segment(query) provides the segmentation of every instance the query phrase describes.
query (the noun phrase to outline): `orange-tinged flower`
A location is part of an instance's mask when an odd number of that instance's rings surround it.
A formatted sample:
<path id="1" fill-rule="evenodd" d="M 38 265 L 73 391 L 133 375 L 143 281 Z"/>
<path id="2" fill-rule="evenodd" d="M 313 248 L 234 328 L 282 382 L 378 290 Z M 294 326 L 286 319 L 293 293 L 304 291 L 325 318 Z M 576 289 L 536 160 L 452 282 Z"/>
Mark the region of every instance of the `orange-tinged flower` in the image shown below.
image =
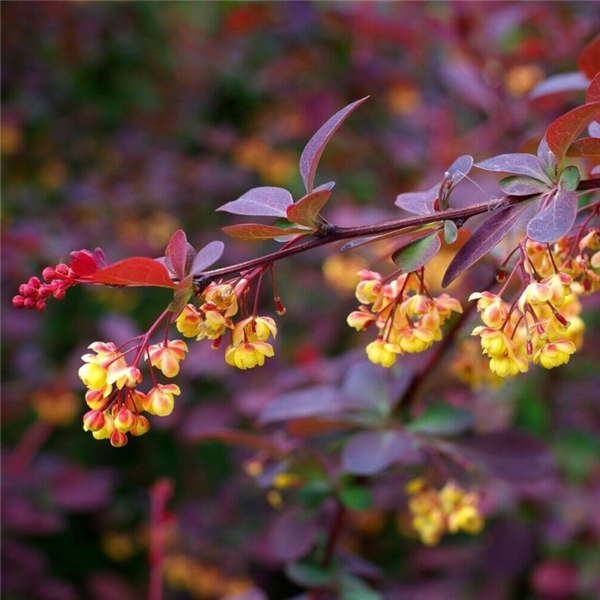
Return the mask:
<path id="1" fill-rule="evenodd" d="M 144 409 L 151 414 L 161 416 L 167 416 L 173 411 L 174 405 L 174 395 L 180 395 L 180 388 L 174 384 L 156 384 L 146 395 L 144 399 Z"/>
<path id="2" fill-rule="evenodd" d="M 114 421 L 113 417 L 105 413 L 104 414 L 105 419 L 104 426 L 100 430 L 96 431 L 92 431 L 92 434 L 95 439 L 105 439 L 109 438 L 112 433 L 115 429 Z"/>
<path id="3" fill-rule="evenodd" d="M 409 353 L 417 353 L 422 352 L 430 347 L 434 340 L 435 335 L 433 331 L 423 327 L 407 327 L 398 332 L 395 339 L 403 351 Z"/>
<path id="4" fill-rule="evenodd" d="M 502 299 L 498 296 L 489 292 L 485 291 L 481 293 L 474 293 L 469 296 L 469 301 L 477 299 L 477 309 L 481 314 L 481 318 L 485 325 L 495 329 L 501 328 L 508 316 L 508 308 Z"/>
<path id="5" fill-rule="evenodd" d="M 129 432 L 134 436 L 140 436 L 148 432 L 150 428 L 150 425 L 147 418 L 142 415 L 137 415 L 134 425 L 131 428 Z"/>
<path id="6" fill-rule="evenodd" d="M 216 339 L 223 335 L 228 327 L 231 327 L 231 320 L 222 315 L 219 311 L 209 308 L 204 309 L 204 308 L 211 305 L 203 305 L 204 316 L 204 320 L 200 324 L 197 333 L 197 339 L 199 340 L 207 338 L 210 339 Z"/>
<path id="7" fill-rule="evenodd" d="M 118 365 L 117 363 L 114 363 L 109 367 L 106 379 L 107 383 L 112 384 L 114 383 L 118 389 L 122 389 L 126 387 L 132 388 L 142 381 L 142 375 L 139 369 L 135 366 L 126 364 L 122 365 Z"/>
<path id="8" fill-rule="evenodd" d="M 434 305 L 440 317 L 440 324 L 442 324 L 449 319 L 453 312 L 461 314 L 463 311 L 461 303 L 457 299 L 453 298 L 447 294 L 444 293 L 434 299 Z"/>
<path id="9" fill-rule="evenodd" d="M 237 297 L 236 296 L 235 290 L 230 284 L 211 284 L 205 291 L 203 295 L 207 302 L 213 303 L 216 307 L 222 311 L 225 317 L 230 317 L 235 315 L 238 311 Z"/>
<path id="10" fill-rule="evenodd" d="M 371 304 L 376 301 L 382 290 L 381 275 L 375 272 L 366 270 L 363 270 L 358 273 L 361 278 L 361 280 L 357 286 L 355 294 L 358 300 L 363 304 Z"/>
<path id="11" fill-rule="evenodd" d="M 370 326 L 375 320 L 375 316 L 364 306 L 360 306 L 358 311 L 353 311 L 347 318 L 347 322 L 349 326 L 354 328 L 358 331 L 363 330 Z"/>
<path id="12" fill-rule="evenodd" d="M 179 373 L 180 367 L 179 362 L 185 359 L 188 346 L 183 340 L 174 340 L 149 346 L 147 352 L 151 365 L 158 368 L 165 376 L 170 378 L 174 377 Z"/>
<path id="13" fill-rule="evenodd" d="M 136 421 L 136 417 L 131 411 L 126 408 L 119 411 L 114 418 L 115 428 L 119 431 L 123 433 L 127 433 L 134 426 Z"/>
<path id="14" fill-rule="evenodd" d="M 104 427 L 105 423 L 105 417 L 102 411 L 98 410 L 90 410 L 84 415 L 83 420 L 83 429 L 86 431 L 100 431 Z"/>
<path id="15" fill-rule="evenodd" d="M 195 337 L 198 335 L 199 327 L 202 321 L 202 314 L 191 304 L 187 304 L 179 315 L 176 320 L 176 327 L 178 331 L 186 337 Z"/>
<path id="16" fill-rule="evenodd" d="M 542 284 L 546 285 L 550 289 L 552 294 L 550 300 L 553 305 L 558 308 L 562 307 L 566 299 L 571 293 L 571 286 L 573 283 L 572 277 L 566 273 L 557 273 L 543 280 Z"/>

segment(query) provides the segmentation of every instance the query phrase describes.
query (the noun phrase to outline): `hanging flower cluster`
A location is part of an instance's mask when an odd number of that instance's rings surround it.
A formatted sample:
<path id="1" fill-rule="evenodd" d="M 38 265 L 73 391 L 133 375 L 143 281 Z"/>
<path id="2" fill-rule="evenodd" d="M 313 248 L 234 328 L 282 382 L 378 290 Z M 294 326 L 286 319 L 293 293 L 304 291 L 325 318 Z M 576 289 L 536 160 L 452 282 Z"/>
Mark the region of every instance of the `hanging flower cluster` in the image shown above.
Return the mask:
<path id="1" fill-rule="evenodd" d="M 455 482 L 449 481 L 442 489 L 438 490 L 428 485 L 421 479 L 417 479 L 410 482 L 406 487 L 406 493 L 410 496 L 408 507 L 413 518 L 412 525 L 423 543 L 429 546 L 436 545 L 445 533 L 455 534 L 461 531 L 471 534 L 477 534 L 483 529 L 484 521 L 480 508 L 481 497 L 479 493 L 474 491 L 467 492 Z"/>
<path id="2" fill-rule="evenodd" d="M 184 359 L 188 348 L 182 340 L 166 341 L 162 343 L 146 346 L 143 342 L 125 352 L 118 348 L 112 342 L 95 342 L 88 347 L 94 352 L 86 354 L 82 357 L 85 364 L 79 369 L 78 375 L 88 389 L 85 397 L 90 410 L 83 416 L 84 430 L 91 431 L 94 439 L 109 439 L 111 444 L 116 447 L 124 446 L 128 442 L 127 433 L 137 437 L 144 434 L 151 428 L 148 420 L 141 412 L 145 412 L 152 415 L 166 416 L 172 413 L 174 406 L 174 396 L 180 394 L 180 388 L 174 384 L 161 384 L 156 381 L 152 370 L 153 387 L 145 393 L 138 389 L 138 384 L 142 382 L 143 377 L 138 365 L 144 355 L 150 361 L 151 367 L 159 370 L 167 377 L 175 377 L 179 371 L 179 362 Z M 132 363 L 127 362 L 126 353 L 137 352 Z"/>
<path id="3" fill-rule="evenodd" d="M 489 365 L 491 371 L 501 377 L 513 376 L 528 370 L 531 363 L 550 369 L 568 363 L 571 356 L 582 344 L 585 327 L 580 315 L 581 311 L 580 295 L 587 294 L 600 289 L 600 256 L 597 230 L 592 230 L 575 245 L 572 239 L 565 238 L 558 241 L 553 247 L 529 240 L 521 246 L 521 257 L 505 284 L 505 290 L 514 272 L 520 272 L 524 286 L 511 304 L 502 299 L 502 292 L 495 294 L 488 291 L 471 294 L 470 300 L 477 300 L 477 309 L 484 324 L 475 328 L 471 334 L 480 337 L 482 352 L 490 358 Z M 574 246 L 581 251 L 576 257 L 570 258 Z"/>
<path id="4" fill-rule="evenodd" d="M 238 312 L 239 301 L 248 288 L 248 280 L 243 279 L 234 287 L 229 284 L 210 284 L 201 295 L 202 304 L 197 308 L 192 304 L 187 304 L 176 320 L 177 330 L 185 336 L 201 340 L 206 338 L 213 340 L 213 348 L 218 348 L 223 337 L 229 332 L 230 342 L 225 351 L 225 360 L 230 365 L 245 370 L 264 365 L 265 358 L 274 356 L 273 346 L 266 341 L 271 337 L 275 338 L 277 334 L 277 327 L 274 320 L 269 317 L 249 316 L 234 325 L 232 319 Z"/>
<path id="5" fill-rule="evenodd" d="M 442 338 L 441 326 L 449 319 L 453 312 L 462 313 L 460 302 L 446 294 L 434 297 L 429 294 L 427 286 L 421 276 L 414 273 L 405 273 L 393 278 L 383 279 L 378 272 L 363 270 L 358 273 L 360 280 L 356 289 L 356 297 L 361 303 L 359 309 L 351 313 L 347 319 L 348 324 L 359 332 L 373 325 L 378 329 L 378 338 L 366 346 L 367 357 L 372 362 L 389 368 L 395 363 L 397 356 L 406 353 L 419 353 L 427 349 L 435 342 Z"/>

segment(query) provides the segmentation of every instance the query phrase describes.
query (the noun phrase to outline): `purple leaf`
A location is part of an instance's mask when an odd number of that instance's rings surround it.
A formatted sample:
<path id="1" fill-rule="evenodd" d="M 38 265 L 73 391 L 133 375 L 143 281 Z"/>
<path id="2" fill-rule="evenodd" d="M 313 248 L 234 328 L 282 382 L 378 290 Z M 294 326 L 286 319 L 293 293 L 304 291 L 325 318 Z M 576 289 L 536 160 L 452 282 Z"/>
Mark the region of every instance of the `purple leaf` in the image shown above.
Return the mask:
<path id="1" fill-rule="evenodd" d="M 217 241 L 213 241 L 205 246 L 196 254 L 191 267 L 191 275 L 197 275 L 213 264 L 220 258 L 224 250 L 224 246 L 223 242 Z"/>
<path id="2" fill-rule="evenodd" d="M 580 72 L 572 72 L 551 76 L 537 84 L 528 96 L 532 99 L 563 92 L 577 91 L 586 90 L 589 84 L 589 80 Z"/>
<path id="3" fill-rule="evenodd" d="M 531 154 L 518 153 L 514 154 L 509 154 L 499 155 L 475 164 L 476 167 L 485 170 L 511 173 L 528 176 L 545 182 L 551 185 L 552 183 L 548 177 L 538 157 Z"/>
<path id="4" fill-rule="evenodd" d="M 182 230 L 178 230 L 171 237 L 166 250 L 165 257 L 165 266 L 181 280 L 183 280 L 187 274 L 196 253 L 192 246 L 187 241 L 186 233 Z"/>
<path id="5" fill-rule="evenodd" d="M 463 272 L 485 255 L 506 236 L 515 224 L 530 202 L 525 200 L 521 204 L 497 211 L 476 230 L 454 257 L 447 269 L 442 282 L 442 287 L 446 287 Z"/>
<path id="6" fill-rule="evenodd" d="M 395 205 L 411 213 L 419 215 L 427 215 L 433 213 L 433 206 L 439 190 L 439 184 L 436 184 L 428 190 L 423 192 L 411 192 L 399 194 L 396 199 Z"/>
<path id="7" fill-rule="evenodd" d="M 517 431 L 505 431 L 474 435 L 462 440 L 450 443 L 449 447 L 468 460 L 485 469 L 495 476 L 514 483 L 526 483 L 541 479 L 553 474 L 555 464 L 547 447 L 535 438 Z"/>
<path id="8" fill-rule="evenodd" d="M 588 127 L 588 131 L 589 135 L 593 138 L 600 138 L 600 125 L 597 121 L 593 121 Z M 584 138 L 582 139 L 586 139 L 588 138 Z"/>
<path id="9" fill-rule="evenodd" d="M 499 186 L 504 193 L 510 195 L 520 196 L 543 193 L 548 193 L 550 190 L 549 186 L 544 182 L 525 176 L 510 176 L 503 179 L 499 182 Z"/>
<path id="10" fill-rule="evenodd" d="M 364 432 L 352 437 L 344 447 L 342 453 L 342 468 L 344 472 L 360 475 L 374 475 L 396 462 L 411 462 L 415 457 L 418 443 L 411 437 L 404 433 L 397 431 L 383 431 L 381 432 Z"/>
<path id="11" fill-rule="evenodd" d="M 537 214 L 527 225 L 527 235 L 532 239 L 536 241 L 549 243 L 557 240 L 569 232 L 574 223 L 576 218 L 578 205 L 577 200 L 577 193 L 573 191 L 563 190 L 559 189 L 556 194 L 547 207 Z"/>
<path id="12" fill-rule="evenodd" d="M 356 108 L 368 99 L 368 96 L 347 106 L 339 111 L 334 115 L 315 133 L 306 146 L 303 151 L 300 160 L 300 173 L 306 189 L 308 193 L 312 192 L 315 173 L 320 158 L 326 145 L 347 116 Z"/>
<path id="13" fill-rule="evenodd" d="M 451 187 L 455 187 L 463 178 L 467 176 L 473 165 L 473 157 L 469 155 L 464 155 L 457 158 L 448 169 L 446 172 L 453 176 L 452 183 Z"/>
<path id="14" fill-rule="evenodd" d="M 223 211 L 241 215 L 262 216 L 286 217 L 286 208 L 293 203 L 292 195 L 287 190 L 277 187 L 269 187 L 265 186 L 251 189 L 236 200 L 227 203 L 216 210 Z"/>
<path id="15" fill-rule="evenodd" d="M 269 537 L 269 543 L 272 551 L 275 557 L 285 562 L 295 560 L 307 554 L 315 542 L 318 532 L 314 516 L 309 515 L 297 506 L 289 510 L 278 515 L 272 527 Z"/>
<path id="16" fill-rule="evenodd" d="M 556 157 L 554 153 L 548 145 L 546 135 L 541 140 L 537 150 L 537 157 L 544 171 L 552 182 L 556 181 L 558 165 Z"/>
<path id="17" fill-rule="evenodd" d="M 259 415 L 259 422 L 268 423 L 293 419 L 332 414 L 342 411 L 347 405 L 346 395 L 333 386 L 321 385 L 301 390 L 289 392 L 273 400 Z"/>
<path id="18" fill-rule="evenodd" d="M 335 182 L 331 181 L 333 182 L 328 182 L 320 185 L 313 189 L 313 192 L 330 191 L 334 188 L 335 184 Z"/>
<path id="19" fill-rule="evenodd" d="M 392 255 L 392 261 L 405 273 L 409 273 L 415 271 L 423 266 L 437 254 L 441 247 L 441 242 L 437 231 L 435 232 L 407 243 L 396 250 Z"/>

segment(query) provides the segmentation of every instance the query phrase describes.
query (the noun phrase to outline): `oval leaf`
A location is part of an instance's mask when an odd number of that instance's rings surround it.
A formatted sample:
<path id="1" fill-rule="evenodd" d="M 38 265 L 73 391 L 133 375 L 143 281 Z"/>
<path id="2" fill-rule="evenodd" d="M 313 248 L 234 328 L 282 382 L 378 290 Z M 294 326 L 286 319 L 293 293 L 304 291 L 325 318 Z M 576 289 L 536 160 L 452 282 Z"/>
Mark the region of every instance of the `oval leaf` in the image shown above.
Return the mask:
<path id="1" fill-rule="evenodd" d="M 546 193 L 550 191 L 549 187 L 546 183 L 530 177 L 524 176 L 511 176 L 503 179 L 499 182 L 499 186 L 505 194 L 519 196 L 542 193 Z"/>
<path id="2" fill-rule="evenodd" d="M 328 120 L 313 136 L 309 141 L 302 153 L 300 160 L 300 173 L 306 189 L 309 194 L 313 189 L 314 177 L 319 160 L 325 147 L 335 132 L 350 113 L 369 98 L 367 96 L 347 106 L 339 111 Z"/>
<path id="3" fill-rule="evenodd" d="M 527 225 L 527 235 L 532 239 L 536 241 L 550 243 L 559 239 L 569 232 L 575 221 L 578 207 L 577 198 L 577 193 L 573 191 L 563 190 L 559 190 L 548 206 L 535 216 Z"/>
<path id="4" fill-rule="evenodd" d="M 582 158 L 600 158 L 600 138 L 596 137 L 587 137 L 575 141 L 569 148 L 567 152 L 567 157 Z"/>
<path id="5" fill-rule="evenodd" d="M 392 255 L 392 260 L 403 272 L 408 273 L 415 271 L 423 266 L 437 254 L 441 247 L 441 242 L 437 232 L 410 242 L 397 249 Z"/>
<path id="6" fill-rule="evenodd" d="M 472 167 L 474 163 L 473 157 L 469 155 L 464 155 L 457 158 L 448 169 L 447 171 L 452 177 L 452 186 L 450 187 L 455 187 L 463 178 L 467 176 Z"/>
<path id="7" fill-rule="evenodd" d="M 166 267 L 156 260 L 145 257 L 133 257 L 117 262 L 98 271 L 85 280 L 111 285 L 136 286 L 151 286 L 171 288 L 175 288 L 179 285 L 172 281 Z"/>
<path id="8" fill-rule="evenodd" d="M 600 101 L 596 101 L 578 107 L 563 115 L 550 124 L 546 133 L 547 143 L 556 156 L 558 164 L 561 164 L 569 147 L 588 124 L 600 114 Z"/>
<path id="9" fill-rule="evenodd" d="M 386 431 L 384 432 L 367 432 L 356 435 L 344 446 L 342 453 L 342 468 L 345 472 L 360 475 L 372 475 L 381 471 L 396 462 L 409 462 L 415 459 L 416 444 L 415 440 L 402 432 L 394 431 Z"/>
<path id="10" fill-rule="evenodd" d="M 565 92 L 586 90 L 589 84 L 589 79 L 579 72 L 573 72 L 571 73 L 565 73 L 551 76 L 536 85 L 529 94 L 529 98 L 533 99 L 553 94 Z"/>
<path id="11" fill-rule="evenodd" d="M 278 187 L 273 187 L 265 186 L 251 189 L 236 200 L 227 203 L 216 210 L 221 211 L 225 211 L 235 214 L 257 216 L 263 216 L 286 217 L 286 208 L 293 203 L 293 198 L 289 191 Z"/>
<path id="12" fill-rule="evenodd" d="M 553 474 L 555 466 L 551 455 L 547 448 L 537 439 L 517 431 L 505 431 L 470 436 L 462 440 L 451 443 L 450 447 L 463 457 L 488 471 L 495 476 L 514 483 L 526 483 L 541 479 Z"/>
<path id="13" fill-rule="evenodd" d="M 213 241 L 205 246 L 196 254 L 191 267 L 191 275 L 197 275 L 216 262 L 221 256 L 224 250 L 224 244 L 220 241 Z"/>
<path id="14" fill-rule="evenodd" d="M 446 243 L 450 245 L 454 243 L 458 237 L 458 229 L 456 225 L 453 221 L 447 220 L 444 223 L 444 239 Z"/>
<path id="15" fill-rule="evenodd" d="M 561 172 L 558 183 L 558 189 L 568 191 L 576 191 L 579 185 L 580 181 L 580 174 L 578 168 L 574 166 L 568 166 Z"/>
<path id="16" fill-rule="evenodd" d="M 577 63 L 578 69 L 584 73 L 591 80 L 596 74 L 600 73 L 600 35 L 597 35 L 596 37 L 586 44 L 579 54 Z"/>
<path id="17" fill-rule="evenodd" d="M 283 230 L 282 228 L 267 225 L 257 224 L 239 224 L 222 228 L 222 231 L 231 238 L 250 241 L 258 241 L 272 239 L 285 235 L 294 234 L 309 234 L 314 230 L 295 227 Z"/>
<path id="18" fill-rule="evenodd" d="M 178 230 L 171 237 L 166 250 L 165 257 L 166 266 L 182 281 L 187 274 L 195 255 L 195 250 L 187 241 L 186 233 L 182 230 Z"/>
<path id="19" fill-rule="evenodd" d="M 438 435 L 455 435 L 463 433 L 472 427 L 474 419 L 473 415 L 470 411 L 452 406 L 447 404 L 438 403 L 430 406 L 419 416 L 411 421 L 407 426 L 407 429 L 420 433 Z"/>
<path id="20" fill-rule="evenodd" d="M 317 217 L 323 207 L 331 196 L 331 192 L 327 190 L 314 191 L 300 199 L 297 203 L 293 204 L 287 208 L 287 219 L 293 223 L 311 227 L 315 225 Z"/>
<path id="21" fill-rule="evenodd" d="M 590 103 L 600 101 L 600 72 L 598 72 L 591 82 L 586 92 L 586 103 Z M 598 119 L 595 120 L 598 121 Z"/>
<path id="22" fill-rule="evenodd" d="M 497 211 L 475 231 L 465 244 L 457 253 L 449 265 L 442 282 L 442 287 L 446 287 L 463 272 L 485 255 L 507 235 L 530 203 L 526 201 L 518 205 Z"/>
<path id="23" fill-rule="evenodd" d="M 318 532 L 314 517 L 306 513 L 301 509 L 296 507 L 278 515 L 272 527 L 269 537 L 269 544 L 275 557 L 283 561 L 289 561 L 298 559 L 307 554 L 315 542 Z"/>
<path id="24" fill-rule="evenodd" d="M 439 188 L 439 184 L 436 184 L 428 190 L 423 192 L 410 192 L 399 194 L 396 199 L 395 205 L 411 213 L 419 215 L 427 215 L 433 213 L 433 206 L 438 194 Z"/>
<path id="25" fill-rule="evenodd" d="M 268 423 L 292 419 L 334 414 L 343 410 L 346 406 L 347 400 L 345 394 L 332 386 L 321 385 L 302 390 L 292 391 L 273 400 L 259 415 L 259 422 Z"/>
<path id="26" fill-rule="evenodd" d="M 531 177 L 545 182 L 549 185 L 552 183 L 545 172 L 543 166 L 538 158 L 532 154 L 518 153 L 510 154 L 499 155 L 475 164 L 475 166 L 481 169 L 498 172 L 504 172 Z"/>

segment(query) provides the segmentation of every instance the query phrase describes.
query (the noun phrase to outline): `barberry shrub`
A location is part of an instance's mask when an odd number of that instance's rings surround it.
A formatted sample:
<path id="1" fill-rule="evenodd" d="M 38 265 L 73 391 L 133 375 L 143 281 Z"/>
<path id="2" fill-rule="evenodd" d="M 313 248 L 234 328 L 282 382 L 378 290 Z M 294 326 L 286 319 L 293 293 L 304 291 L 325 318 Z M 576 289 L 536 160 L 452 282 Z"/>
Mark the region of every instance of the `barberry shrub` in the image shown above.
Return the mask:
<path id="1" fill-rule="evenodd" d="M 532 153 L 501 154 L 476 163 L 471 156 L 458 156 L 429 191 L 398 194 L 396 205 L 412 215 L 376 224 L 342 227 L 328 221 L 323 211 L 334 196 L 334 182 L 315 184 L 320 157 L 340 125 L 368 99 L 360 99 L 339 110 L 311 137 L 300 158 L 300 174 L 306 193 L 296 201 L 288 190 L 278 187 L 257 187 L 219 208 L 224 212 L 265 220 L 225 226 L 223 232 L 237 241 L 274 241 L 282 245 L 269 254 L 237 264 L 211 268 L 223 256 L 224 244 L 215 240 L 196 252 L 181 229 L 172 234 L 163 258 L 133 257 L 109 264 L 102 249 L 73 251 L 68 264 L 61 262 L 21 285 L 12 302 L 15 308 L 42 311 L 50 299 L 61 300 L 77 285 L 169 288 L 174 295 L 145 333 L 119 344 L 109 340 L 92 340 L 77 373 L 86 390 L 83 429 L 93 437 L 119 448 L 150 432 L 158 417 L 168 417 L 185 391 L 175 382 L 195 341 L 221 352 L 228 368 L 244 371 L 261 368 L 274 357 L 279 324 L 284 322 L 286 296 L 294 290 L 277 290 L 276 273 L 289 257 L 343 241 L 342 254 L 351 256 L 365 246 L 387 255 L 382 269 L 369 264 L 353 272 L 344 271 L 345 261 L 335 267 L 342 280 L 356 280 L 354 290 L 358 306 L 345 317 L 364 348 L 362 358 L 345 359 L 340 377 L 284 393 L 265 406 L 257 422 L 266 432 L 226 429 L 204 432 L 204 437 L 243 446 L 254 452 L 240 467 L 261 488 L 272 507 L 281 511 L 268 539 L 276 555 L 285 562 L 287 578 L 312 592 L 311 598 L 380 598 L 386 577 L 357 560 L 340 542 L 348 523 L 370 509 L 381 482 L 391 481 L 401 502 L 390 502 L 401 533 L 431 546 L 452 535 L 478 536 L 495 506 L 486 500 L 486 483 L 496 478 L 517 485 L 541 480 L 553 472 L 553 460 L 541 441 L 519 431 L 488 431 L 476 425 L 470 407 L 428 400 L 424 393 L 429 377 L 438 376 L 443 363 L 470 388 L 497 387 L 534 369 L 556 369 L 568 363 L 585 342 L 584 299 L 600 289 L 600 183 L 598 161 L 600 157 L 600 37 L 582 51 L 588 85 L 585 102 L 551 122 Z M 473 287 L 464 298 L 445 292 L 429 281 L 431 268 L 441 253 L 454 253 L 440 282 L 444 289 L 484 259 L 490 270 L 488 286 Z M 503 196 L 456 208 L 452 203 L 475 169 L 504 174 L 498 184 Z M 467 234 L 467 226 L 477 216 L 484 218 Z M 273 302 L 264 302 L 266 288 Z"/>

